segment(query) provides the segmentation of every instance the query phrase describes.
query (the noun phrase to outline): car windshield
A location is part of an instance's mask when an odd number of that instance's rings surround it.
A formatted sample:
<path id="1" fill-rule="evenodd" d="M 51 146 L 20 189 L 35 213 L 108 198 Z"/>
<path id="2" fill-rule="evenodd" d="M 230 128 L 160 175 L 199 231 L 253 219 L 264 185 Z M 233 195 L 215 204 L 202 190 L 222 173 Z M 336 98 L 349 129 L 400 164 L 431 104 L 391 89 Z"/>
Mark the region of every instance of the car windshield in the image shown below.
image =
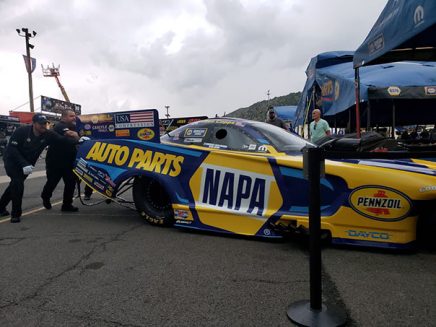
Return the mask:
<path id="1" fill-rule="evenodd" d="M 256 122 L 251 122 L 251 125 L 257 129 L 276 149 L 277 151 L 284 152 L 300 152 L 304 147 L 308 145 L 312 145 L 311 143 L 303 139 L 297 135 L 290 133 L 281 128 L 271 124 Z"/>

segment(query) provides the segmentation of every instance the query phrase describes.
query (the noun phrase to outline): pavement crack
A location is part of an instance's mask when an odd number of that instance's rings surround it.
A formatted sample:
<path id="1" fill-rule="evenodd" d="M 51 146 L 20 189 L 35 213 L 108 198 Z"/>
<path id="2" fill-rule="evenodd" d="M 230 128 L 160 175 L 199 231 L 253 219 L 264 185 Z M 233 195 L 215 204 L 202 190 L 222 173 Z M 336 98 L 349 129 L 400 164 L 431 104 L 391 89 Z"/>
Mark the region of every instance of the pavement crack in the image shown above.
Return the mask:
<path id="1" fill-rule="evenodd" d="M 115 235 L 108 240 L 104 242 L 94 245 L 89 252 L 85 254 L 78 259 L 77 262 L 55 275 L 50 277 L 42 284 L 35 289 L 32 293 L 25 296 L 20 299 L 8 303 L 0 306 L 0 309 L 4 309 L 13 306 L 18 305 L 23 302 L 36 298 L 45 288 L 49 286 L 64 275 L 78 268 L 81 264 L 87 260 L 101 247 L 105 251 L 107 244 L 117 241 L 123 236 L 128 233 L 134 230 L 143 226 L 143 224 L 141 223 L 119 233 Z M 84 270 L 82 269 L 79 274 Z"/>

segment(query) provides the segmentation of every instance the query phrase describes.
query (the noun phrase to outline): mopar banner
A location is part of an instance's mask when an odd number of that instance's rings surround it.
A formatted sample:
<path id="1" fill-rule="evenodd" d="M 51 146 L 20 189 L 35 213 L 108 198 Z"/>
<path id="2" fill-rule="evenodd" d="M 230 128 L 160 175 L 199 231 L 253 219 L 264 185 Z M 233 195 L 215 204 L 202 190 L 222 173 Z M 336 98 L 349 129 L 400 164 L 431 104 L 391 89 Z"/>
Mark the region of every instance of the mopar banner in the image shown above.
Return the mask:
<path id="1" fill-rule="evenodd" d="M 104 113 L 80 115 L 77 120 L 77 130 L 80 135 L 90 137 L 94 139 L 128 139 L 148 141 L 155 141 L 159 139 L 159 126 L 158 113 L 156 109 L 148 109 L 146 110 L 129 111 L 123 112 Z"/>
<path id="2" fill-rule="evenodd" d="M 49 112 L 54 113 L 63 113 L 61 112 L 67 109 L 73 110 L 77 115 L 81 115 L 81 105 L 76 104 L 52 98 L 45 96 L 41 96 L 41 111 Z"/>
<path id="3" fill-rule="evenodd" d="M 162 135 L 169 132 L 174 130 L 186 124 L 201 120 L 207 119 L 209 117 L 205 116 L 197 116 L 195 117 L 184 117 L 176 118 L 160 119 L 160 134 Z"/>

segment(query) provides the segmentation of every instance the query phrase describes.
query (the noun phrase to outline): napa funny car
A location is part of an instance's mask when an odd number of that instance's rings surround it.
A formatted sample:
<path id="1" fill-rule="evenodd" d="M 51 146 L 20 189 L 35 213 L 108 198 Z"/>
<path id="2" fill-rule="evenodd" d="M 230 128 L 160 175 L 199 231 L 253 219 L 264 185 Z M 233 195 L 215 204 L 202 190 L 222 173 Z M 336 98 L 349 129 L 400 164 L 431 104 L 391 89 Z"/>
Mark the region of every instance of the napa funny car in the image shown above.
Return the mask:
<path id="1" fill-rule="evenodd" d="M 305 233 L 308 227 L 308 182 L 303 175 L 302 149 L 310 144 L 301 138 L 277 127 L 265 123 L 229 118 L 214 118 L 200 121 L 185 125 L 155 140 L 110 139 L 90 140 L 80 146 L 76 162 L 75 173 L 89 186 L 114 201 L 127 183 L 131 183 L 134 204 L 139 213 L 154 225 L 168 225 L 199 230 L 272 238 L 282 237 L 286 233 Z M 433 239 L 436 216 L 436 162 L 421 160 L 372 160 L 336 161 L 326 160 L 325 175 L 321 180 L 321 228 L 333 243 L 392 248 L 411 247 L 418 238 Z"/>

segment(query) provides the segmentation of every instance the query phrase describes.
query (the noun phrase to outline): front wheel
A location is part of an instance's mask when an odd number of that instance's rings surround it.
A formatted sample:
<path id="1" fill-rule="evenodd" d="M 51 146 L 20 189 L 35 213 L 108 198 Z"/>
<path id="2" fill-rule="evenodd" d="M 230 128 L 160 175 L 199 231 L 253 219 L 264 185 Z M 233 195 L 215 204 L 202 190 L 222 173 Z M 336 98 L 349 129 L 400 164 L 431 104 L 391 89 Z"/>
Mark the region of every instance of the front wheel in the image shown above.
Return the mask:
<path id="1" fill-rule="evenodd" d="M 174 223 L 174 216 L 170 198 L 165 190 L 157 180 L 145 177 L 136 177 L 133 184 L 133 198 L 136 208 L 141 216 L 145 218 L 151 225 L 172 226 Z"/>

